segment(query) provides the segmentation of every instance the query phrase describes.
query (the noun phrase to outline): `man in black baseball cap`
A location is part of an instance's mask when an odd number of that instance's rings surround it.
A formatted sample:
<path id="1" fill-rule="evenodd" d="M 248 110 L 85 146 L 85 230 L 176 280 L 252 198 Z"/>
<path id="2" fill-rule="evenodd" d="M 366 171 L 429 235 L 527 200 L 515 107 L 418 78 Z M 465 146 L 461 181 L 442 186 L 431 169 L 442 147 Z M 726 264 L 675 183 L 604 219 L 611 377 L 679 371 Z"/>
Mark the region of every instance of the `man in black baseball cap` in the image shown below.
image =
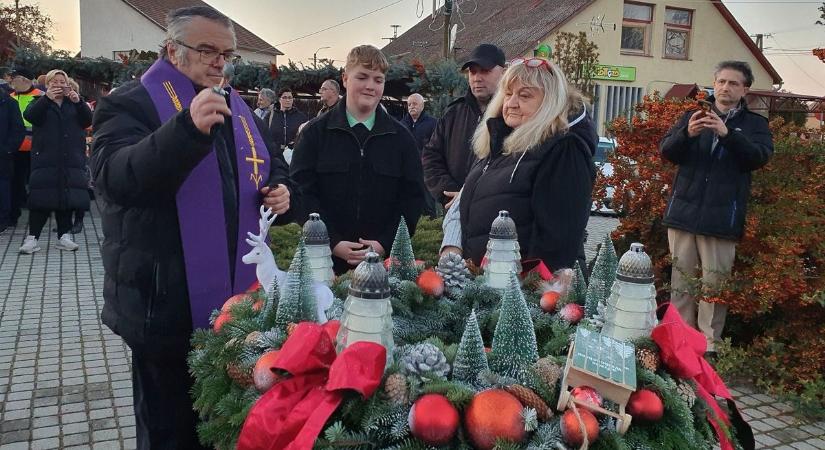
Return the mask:
<path id="1" fill-rule="evenodd" d="M 463 184 L 466 176 L 475 159 L 471 146 L 472 136 L 490 100 L 496 92 L 498 84 L 504 72 L 506 62 L 504 52 L 493 44 L 481 44 L 474 49 L 466 62 L 462 66 L 462 70 L 468 75 L 469 89 L 465 96 L 451 102 L 438 123 L 431 139 L 422 152 L 425 184 L 434 197 L 449 209 Z"/>

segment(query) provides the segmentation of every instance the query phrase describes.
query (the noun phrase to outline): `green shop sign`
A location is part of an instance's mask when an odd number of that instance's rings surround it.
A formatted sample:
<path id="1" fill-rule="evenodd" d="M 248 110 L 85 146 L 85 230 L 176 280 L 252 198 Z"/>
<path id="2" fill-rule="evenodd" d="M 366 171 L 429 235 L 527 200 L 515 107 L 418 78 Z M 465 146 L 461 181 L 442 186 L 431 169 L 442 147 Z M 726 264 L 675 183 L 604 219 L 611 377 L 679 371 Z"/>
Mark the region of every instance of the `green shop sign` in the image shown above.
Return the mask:
<path id="1" fill-rule="evenodd" d="M 624 81 L 631 82 L 636 80 L 636 67 L 604 65 L 596 65 L 594 70 L 595 72 L 593 79 L 616 81 Z"/>

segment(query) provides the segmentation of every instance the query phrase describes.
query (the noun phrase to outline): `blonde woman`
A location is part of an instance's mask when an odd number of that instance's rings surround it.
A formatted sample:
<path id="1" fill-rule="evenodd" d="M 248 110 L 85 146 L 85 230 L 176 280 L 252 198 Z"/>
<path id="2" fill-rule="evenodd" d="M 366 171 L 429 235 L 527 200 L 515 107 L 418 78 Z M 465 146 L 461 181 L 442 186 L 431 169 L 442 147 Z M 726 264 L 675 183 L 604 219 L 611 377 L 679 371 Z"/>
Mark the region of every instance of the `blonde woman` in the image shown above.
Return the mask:
<path id="1" fill-rule="evenodd" d="M 30 211 L 29 222 L 30 231 L 20 249 L 21 253 L 30 254 L 40 250 L 38 242 L 43 227 L 53 211 L 57 224 L 58 239 L 56 246 L 59 250 L 76 251 L 78 247 L 70 235 L 72 210 L 89 208 L 90 199 L 87 190 L 85 147 L 85 129 L 92 124 L 92 112 L 76 91 L 71 88 L 67 74 L 63 70 L 55 69 L 48 72 L 45 79 L 47 88 L 46 94 L 30 104 L 23 115 L 32 125 L 33 129 L 28 205 Z"/>
<path id="2" fill-rule="evenodd" d="M 500 210 L 508 210 L 516 224 L 523 259 L 539 259 L 551 270 L 572 267 L 580 253 L 591 204 L 591 193 L 596 171 L 591 158 L 599 140 L 581 95 L 569 85 L 563 73 L 551 62 L 538 58 L 512 60 L 473 138 L 473 147 L 478 160 L 471 169 L 465 181 L 460 200 L 461 248 L 465 255 L 480 265 L 485 251 L 491 224 Z"/>

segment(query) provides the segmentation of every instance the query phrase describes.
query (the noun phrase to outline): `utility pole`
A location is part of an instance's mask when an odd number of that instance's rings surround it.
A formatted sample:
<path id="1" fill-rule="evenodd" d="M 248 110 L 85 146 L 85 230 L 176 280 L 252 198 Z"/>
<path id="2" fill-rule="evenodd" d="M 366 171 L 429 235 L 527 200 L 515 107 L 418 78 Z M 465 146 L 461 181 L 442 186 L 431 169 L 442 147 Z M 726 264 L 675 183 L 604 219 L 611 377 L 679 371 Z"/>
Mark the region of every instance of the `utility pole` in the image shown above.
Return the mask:
<path id="1" fill-rule="evenodd" d="M 451 55 L 450 54 L 450 41 L 451 19 L 453 0 L 445 0 L 443 13 L 444 15 L 444 26 L 443 57 L 445 59 L 449 59 Z"/>
<path id="2" fill-rule="evenodd" d="M 764 35 L 762 34 L 756 34 L 756 44 L 760 51 L 761 53 L 763 50 L 763 41 Z"/>

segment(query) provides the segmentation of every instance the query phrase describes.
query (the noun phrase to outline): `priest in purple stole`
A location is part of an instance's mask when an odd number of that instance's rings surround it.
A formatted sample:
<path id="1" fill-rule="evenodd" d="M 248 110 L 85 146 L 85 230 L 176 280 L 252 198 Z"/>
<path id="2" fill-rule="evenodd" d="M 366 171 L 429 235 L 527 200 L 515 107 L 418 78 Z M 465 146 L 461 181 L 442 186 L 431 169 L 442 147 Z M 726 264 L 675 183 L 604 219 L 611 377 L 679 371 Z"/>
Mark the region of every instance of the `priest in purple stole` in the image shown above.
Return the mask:
<path id="1" fill-rule="evenodd" d="M 189 394 L 192 383 L 186 361 L 192 329 L 209 327 L 209 314 L 233 294 L 245 291 L 255 280 L 255 266 L 242 264 L 241 256 L 249 250 L 244 240 L 248 231 L 258 233 L 258 208 L 262 203 L 277 212 L 279 224 L 289 222 L 297 209 L 297 196 L 284 161 L 262 123 L 223 78 L 222 67 L 236 56 L 236 41 L 232 21 L 208 6 L 194 6 L 171 11 L 167 18 L 167 38 L 156 61 L 141 78 L 119 88 L 99 103 L 94 119 L 93 172 L 101 200 L 104 238 L 101 250 L 105 272 L 103 321 L 131 347 L 138 449 L 199 449 L 195 431 L 197 421 Z"/>

